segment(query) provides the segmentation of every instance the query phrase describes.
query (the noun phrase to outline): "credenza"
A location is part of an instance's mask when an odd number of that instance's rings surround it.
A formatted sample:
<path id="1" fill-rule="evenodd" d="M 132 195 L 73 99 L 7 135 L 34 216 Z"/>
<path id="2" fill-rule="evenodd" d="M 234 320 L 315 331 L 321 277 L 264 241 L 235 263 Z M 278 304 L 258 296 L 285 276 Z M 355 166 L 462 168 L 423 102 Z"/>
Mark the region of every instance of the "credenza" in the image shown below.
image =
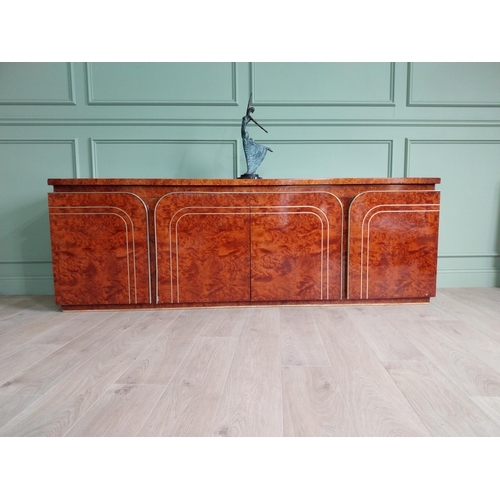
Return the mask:
<path id="1" fill-rule="evenodd" d="M 48 179 L 54 192 L 48 194 L 55 300 L 64 309 L 115 309 L 255 305 L 402 303 L 428 302 L 436 291 L 436 283 L 440 193 L 435 187 L 441 180 L 436 178 L 349 178 L 345 179 L 244 179 L 239 180 L 195 179 Z"/>

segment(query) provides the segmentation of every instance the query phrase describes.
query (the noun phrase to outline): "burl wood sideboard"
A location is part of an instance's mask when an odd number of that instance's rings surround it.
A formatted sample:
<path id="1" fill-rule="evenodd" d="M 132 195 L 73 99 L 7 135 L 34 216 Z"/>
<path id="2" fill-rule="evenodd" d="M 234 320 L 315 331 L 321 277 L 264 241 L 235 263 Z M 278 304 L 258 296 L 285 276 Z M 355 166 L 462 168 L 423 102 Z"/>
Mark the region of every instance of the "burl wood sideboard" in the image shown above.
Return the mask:
<path id="1" fill-rule="evenodd" d="M 440 178 L 360 178 L 356 179 L 272 180 L 105 179 L 48 179 L 55 192 L 48 194 L 56 303 L 64 309 L 113 309 L 248 305 L 428 302 L 436 291 L 436 281 L 440 193 L 435 188 Z"/>

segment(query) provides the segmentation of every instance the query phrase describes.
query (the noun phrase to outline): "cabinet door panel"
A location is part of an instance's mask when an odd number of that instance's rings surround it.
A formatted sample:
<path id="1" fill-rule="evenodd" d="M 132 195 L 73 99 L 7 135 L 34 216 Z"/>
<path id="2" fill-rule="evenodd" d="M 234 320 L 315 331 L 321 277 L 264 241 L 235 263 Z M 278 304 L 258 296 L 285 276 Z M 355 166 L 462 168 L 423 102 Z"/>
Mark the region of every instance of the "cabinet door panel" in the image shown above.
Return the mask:
<path id="1" fill-rule="evenodd" d="M 250 301 L 250 225 L 247 194 L 207 193 L 172 193 L 160 199 L 155 209 L 155 221 L 157 265 L 157 303 L 195 303 L 246 302 Z"/>
<path id="2" fill-rule="evenodd" d="M 151 303 L 151 288 L 149 264 L 148 218 L 146 207 L 141 199 L 129 193 L 49 193 L 49 204 L 55 295 L 56 303 L 63 305 L 113 305 Z"/>
<path id="3" fill-rule="evenodd" d="M 256 194 L 251 196 L 251 250 L 252 272 L 251 279 L 252 301 L 313 301 L 333 299 L 339 300 L 342 296 L 342 243 L 343 209 L 340 200 L 332 194 L 324 192 L 292 193 L 282 193 Z"/>
<path id="4" fill-rule="evenodd" d="M 360 193 L 351 203 L 349 216 L 348 299 L 376 299 L 427 298 L 435 295 L 436 287 L 437 255 L 440 193 L 436 191 L 384 191 Z"/>

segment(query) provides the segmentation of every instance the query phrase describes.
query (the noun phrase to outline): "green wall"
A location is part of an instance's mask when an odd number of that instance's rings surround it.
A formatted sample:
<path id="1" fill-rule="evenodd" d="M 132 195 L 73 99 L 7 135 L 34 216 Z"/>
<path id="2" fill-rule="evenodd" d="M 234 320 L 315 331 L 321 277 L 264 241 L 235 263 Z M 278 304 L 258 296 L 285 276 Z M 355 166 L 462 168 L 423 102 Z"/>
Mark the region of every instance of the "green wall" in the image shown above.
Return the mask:
<path id="1" fill-rule="evenodd" d="M 438 280 L 439 287 L 500 286 L 500 63 L 15 63 L 0 63 L 0 294 L 45 294 L 53 291 L 46 193 L 52 190 L 45 182 L 52 177 L 125 177 L 234 178 L 246 170 L 240 138 L 240 124 L 251 91 L 256 109 L 254 116 L 270 133 L 251 126 L 250 136 L 272 148 L 258 172 L 265 178 L 378 177 L 441 177 L 442 202 Z"/>

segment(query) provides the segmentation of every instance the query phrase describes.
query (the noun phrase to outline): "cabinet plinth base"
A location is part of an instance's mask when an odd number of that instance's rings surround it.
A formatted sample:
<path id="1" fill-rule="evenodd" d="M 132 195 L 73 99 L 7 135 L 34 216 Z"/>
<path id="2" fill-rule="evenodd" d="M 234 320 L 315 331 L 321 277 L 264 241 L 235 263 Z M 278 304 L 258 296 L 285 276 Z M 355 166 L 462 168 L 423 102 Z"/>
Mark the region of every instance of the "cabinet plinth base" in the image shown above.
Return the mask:
<path id="1" fill-rule="evenodd" d="M 65 312 L 75 311 L 89 311 L 132 310 L 142 310 L 147 309 L 151 310 L 209 308 L 247 307 L 251 308 L 274 307 L 278 306 L 283 307 L 314 306 L 329 307 L 366 305 L 370 306 L 393 305 L 426 304 L 430 302 L 430 297 L 425 298 L 403 299 L 365 299 L 337 301 L 314 301 L 308 302 L 296 301 L 257 302 L 229 303 L 210 303 L 206 304 L 196 303 L 155 304 L 137 304 L 125 305 L 121 304 L 113 305 L 61 305 L 61 310 Z"/>

